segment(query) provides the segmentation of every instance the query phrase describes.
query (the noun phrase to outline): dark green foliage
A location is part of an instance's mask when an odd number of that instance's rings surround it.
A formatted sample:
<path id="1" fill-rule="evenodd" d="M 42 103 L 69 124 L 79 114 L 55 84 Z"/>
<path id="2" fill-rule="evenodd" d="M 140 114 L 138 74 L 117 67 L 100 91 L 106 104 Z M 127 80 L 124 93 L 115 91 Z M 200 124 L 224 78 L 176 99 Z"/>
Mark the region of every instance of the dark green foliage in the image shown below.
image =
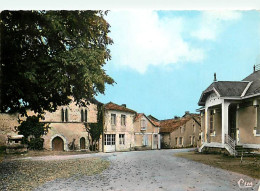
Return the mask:
<path id="1" fill-rule="evenodd" d="M 39 150 L 43 149 L 43 142 L 44 140 L 40 137 L 43 135 L 47 132 L 49 127 L 48 124 L 43 123 L 39 122 L 39 117 L 37 116 L 28 116 L 25 121 L 21 121 L 23 122 L 17 127 L 18 133 L 19 134 L 24 135 L 23 143 L 28 144 L 29 148 L 31 149 L 35 149 Z M 33 137 L 29 140 L 28 139 L 29 137 Z"/>
<path id="2" fill-rule="evenodd" d="M 100 136 L 102 135 L 103 131 L 103 105 L 100 103 L 98 103 L 97 106 L 98 111 L 97 116 L 97 123 L 85 123 L 85 126 L 87 131 L 91 137 L 91 139 L 90 150 L 95 151 L 97 146 L 97 143 L 99 143 Z"/>
<path id="3" fill-rule="evenodd" d="M 43 150 L 43 146 L 44 140 L 43 138 L 31 138 L 29 142 L 28 141 L 28 145 L 29 149 L 36 150 Z"/>
<path id="4" fill-rule="evenodd" d="M 1 44 L 0 75 L 0 111 L 19 112 L 26 115 L 26 109 L 30 109 L 37 113 L 41 114 L 45 111 L 55 111 L 59 105 L 67 105 L 73 96 L 78 105 L 86 106 L 87 100 L 90 100 L 99 93 L 104 93 L 105 88 L 105 84 L 113 84 L 113 79 L 106 74 L 103 67 L 110 58 L 110 50 L 106 47 L 114 42 L 108 37 L 109 29 L 109 25 L 104 18 L 106 12 L 100 11 L 2 11 L 0 14 L 0 40 Z"/>

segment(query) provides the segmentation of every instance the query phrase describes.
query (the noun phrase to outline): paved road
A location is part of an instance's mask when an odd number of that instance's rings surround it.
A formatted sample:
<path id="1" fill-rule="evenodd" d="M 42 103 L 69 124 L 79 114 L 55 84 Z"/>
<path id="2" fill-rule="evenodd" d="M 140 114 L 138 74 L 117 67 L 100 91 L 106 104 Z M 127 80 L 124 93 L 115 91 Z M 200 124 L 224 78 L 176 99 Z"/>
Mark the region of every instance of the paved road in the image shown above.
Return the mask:
<path id="1" fill-rule="evenodd" d="M 188 151 L 183 149 L 177 150 L 163 150 L 145 151 L 123 152 L 104 154 L 106 153 L 95 154 L 95 156 L 111 161 L 111 166 L 101 174 L 93 176 L 88 176 L 74 177 L 64 180 L 57 180 L 49 182 L 38 188 L 36 190 L 48 191 L 53 190 L 71 191 L 72 190 L 87 190 L 96 191 L 103 190 L 130 191 L 134 190 L 143 191 L 171 190 L 182 191 L 217 191 L 221 190 L 225 191 L 250 190 L 258 190 L 258 185 L 259 181 L 243 175 L 219 169 L 199 163 L 180 158 L 174 157 L 174 153 Z M 242 178 L 248 182 L 253 182 L 254 187 L 240 189 L 236 182 Z M 79 155 L 75 157 L 89 157 L 92 155 Z M 48 159 L 43 157 L 44 158 L 36 158 L 37 160 Z"/>

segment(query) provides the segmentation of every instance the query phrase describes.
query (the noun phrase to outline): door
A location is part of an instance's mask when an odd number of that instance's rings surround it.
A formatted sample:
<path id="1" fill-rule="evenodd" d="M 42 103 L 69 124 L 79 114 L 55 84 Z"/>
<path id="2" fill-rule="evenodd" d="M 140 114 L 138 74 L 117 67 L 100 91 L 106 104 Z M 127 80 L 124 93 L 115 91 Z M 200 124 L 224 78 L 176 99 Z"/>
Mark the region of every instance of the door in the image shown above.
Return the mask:
<path id="1" fill-rule="evenodd" d="M 85 143 L 86 145 L 85 138 L 83 136 L 80 140 L 80 149 L 86 149 Z"/>
<path id="2" fill-rule="evenodd" d="M 234 140 L 236 140 L 236 105 L 230 105 L 229 108 L 229 136 Z"/>
<path id="3" fill-rule="evenodd" d="M 64 151 L 64 144 L 63 140 L 59 137 L 55 137 L 52 141 L 52 150 L 55 151 Z"/>
<path id="4" fill-rule="evenodd" d="M 156 134 L 154 135 L 152 136 L 154 136 L 153 139 L 153 149 L 158 149 L 158 135 Z"/>
<path id="5" fill-rule="evenodd" d="M 114 152 L 116 149 L 115 140 L 116 142 L 115 138 L 115 134 L 105 134 L 104 147 L 104 152 Z"/>

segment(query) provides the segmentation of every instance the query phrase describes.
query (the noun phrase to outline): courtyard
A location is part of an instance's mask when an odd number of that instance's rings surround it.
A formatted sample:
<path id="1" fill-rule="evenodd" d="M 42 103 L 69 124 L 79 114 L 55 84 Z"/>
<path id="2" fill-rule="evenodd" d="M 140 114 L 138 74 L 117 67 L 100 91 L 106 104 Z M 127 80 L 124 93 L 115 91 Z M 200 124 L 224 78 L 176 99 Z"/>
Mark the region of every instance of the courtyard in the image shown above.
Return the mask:
<path id="1" fill-rule="evenodd" d="M 223 190 L 227 191 L 232 190 L 258 190 L 259 184 L 259 180 L 248 176 L 214 167 L 175 156 L 181 153 L 189 151 L 193 149 L 171 149 L 167 150 L 161 150 L 139 151 L 127 152 L 105 153 L 100 153 L 76 155 L 48 156 L 31 157 L 15 160 L 1 162 L 1 171 L 7 170 L 8 166 L 23 163 L 27 163 L 29 170 L 31 164 L 35 169 L 38 162 L 43 167 L 46 163 L 46 168 L 33 172 L 24 184 L 28 184 L 28 181 L 32 180 L 40 182 L 35 187 L 18 187 L 22 190 L 88 190 L 174 190 L 178 191 L 185 190 Z M 247 188 L 240 188 L 238 184 L 240 179 L 240 186 L 244 186 L 244 182 L 252 183 L 252 186 Z M 52 165 L 52 172 L 47 171 L 47 166 Z M 1 181 L 7 180 L 1 172 Z M 21 178 L 18 173 L 15 179 L 17 184 L 17 179 Z M 37 180 L 30 178 L 36 176 L 40 177 Z M 13 174 L 15 174 L 16 168 L 13 168 Z M 8 173 L 7 176 L 11 176 L 12 173 Z M 2 185 L 7 183 L 2 181 Z M 58 176 L 55 174 L 62 174 Z"/>

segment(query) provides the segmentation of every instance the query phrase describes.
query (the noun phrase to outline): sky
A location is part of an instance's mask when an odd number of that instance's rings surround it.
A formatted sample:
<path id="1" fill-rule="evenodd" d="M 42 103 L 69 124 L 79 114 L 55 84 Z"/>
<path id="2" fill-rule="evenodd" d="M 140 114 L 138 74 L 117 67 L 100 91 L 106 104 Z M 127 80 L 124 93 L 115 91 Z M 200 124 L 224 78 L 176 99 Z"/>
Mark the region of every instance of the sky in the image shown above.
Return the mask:
<path id="1" fill-rule="evenodd" d="M 253 65 L 260 62 L 260 11 L 169 11 L 133 10 L 131 11 L 110 11 L 106 19 L 111 26 L 109 35 L 114 41 L 113 45 L 109 46 L 112 58 L 104 67 L 106 71 L 116 82 L 113 86 L 106 85 L 105 95 L 99 95 L 95 98 L 104 103 L 107 103 L 111 101 L 117 104 L 126 104 L 128 108 L 132 109 L 140 113 L 150 114 L 161 120 L 184 115 L 185 110 L 194 113 L 199 108 L 198 103 L 201 94 L 213 81 L 215 72 L 219 81 L 237 81 L 241 80 L 253 72 Z"/>

